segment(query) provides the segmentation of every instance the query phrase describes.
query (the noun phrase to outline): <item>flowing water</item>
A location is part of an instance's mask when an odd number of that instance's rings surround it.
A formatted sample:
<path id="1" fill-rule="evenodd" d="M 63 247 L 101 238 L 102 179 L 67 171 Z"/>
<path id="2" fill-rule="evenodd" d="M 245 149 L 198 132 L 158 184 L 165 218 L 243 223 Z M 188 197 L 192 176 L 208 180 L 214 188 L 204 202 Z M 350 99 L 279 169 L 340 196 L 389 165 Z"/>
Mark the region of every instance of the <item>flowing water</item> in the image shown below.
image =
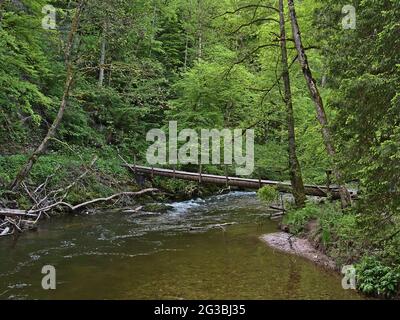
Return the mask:
<path id="1" fill-rule="evenodd" d="M 18 239 L 8 238 L 0 240 L 0 299 L 358 299 L 363 298 L 353 291 L 342 290 L 340 276 L 317 266 L 305 259 L 272 250 L 258 239 L 261 234 L 277 231 L 277 223 L 270 220 L 265 206 L 258 202 L 254 193 L 236 192 L 229 194 L 171 204 L 171 210 L 163 214 L 110 212 L 54 218 L 41 223 L 37 231 L 23 234 Z M 42 276 L 41 271 L 44 264 L 56 267 L 57 289 L 48 291 L 41 288 Z M 217 226 L 226 223 L 233 225 Z"/>

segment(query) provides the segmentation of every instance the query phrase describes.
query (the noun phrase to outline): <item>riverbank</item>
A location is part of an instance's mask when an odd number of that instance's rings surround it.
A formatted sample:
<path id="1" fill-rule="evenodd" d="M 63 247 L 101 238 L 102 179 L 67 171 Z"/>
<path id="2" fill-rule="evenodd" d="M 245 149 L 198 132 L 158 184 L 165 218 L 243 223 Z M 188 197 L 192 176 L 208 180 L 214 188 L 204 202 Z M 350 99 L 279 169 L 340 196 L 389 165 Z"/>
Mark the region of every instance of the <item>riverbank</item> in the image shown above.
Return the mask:
<path id="1" fill-rule="evenodd" d="M 97 198 L 102 198 L 123 192 L 133 192 L 143 189 L 153 187 L 158 188 L 164 191 L 164 198 L 175 200 L 184 200 L 199 196 L 207 196 L 218 192 L 222 188 L 215 188 L 208 186 L 199 186 L 198 183 L 169 179 L 155 178 L 151 181 L 142 179 L 136 180 L 134 174 L 128 169 L 123 167 L 124 161 L 133 162 L 127 155 L 120 155 L 114 148 L 106 147 L 100 149 L 71 147 L 41 156 L 35 164 L 28 178 L 18 192 L 8 192 L 8 187 L 28 158 L 28 154 L 0 155 L 0 207 L 9 207 L 13 209 L 29 210 L 35 203 L 29 191 L 36 191 L 39 186 L 46 187 L 46 191 L 59 190 L 69 187 L 64 201 L 73 204 L 81 203 Z M 134 203 L 128 198 L 124 198 L 118 205 L 123 206 L 128 206 Z"/>
<path id="2" fill-rule="evenodd" d="M 279 228 L 284 232 L 270 233 L 260 238 L 271 247 L 278 250 L 304 257 L 316 263 L 340 272 L 342 267 L 346 265 L 352 265 L 356 268 L 357 289 L 362 293 L 373 297 L 389 299 L 400 299 L 400 269 L 398 251 L 398 247 L 382 246 L 382 242 L 369 237 L 364 228 L 362 218 L 355 207 L 347 210 L 341 210 L 339 203 L 323 202 L 321 203 L 309 203 L 302 209 L 290 209 L 283 218 Z"/>
<path id="3" fill-rule="evenodd" d="M 55 215 L 74 214 L 114 208 L 116 204 L 120 208 L 131 208 L 135 210 L 140 206 L 157 202 L 179 201 L 224 192 L 219 188 L 198 185 L 198 183 L 159 178 L 149 179 L 139 179 L 128 169 L 122 166 L 129 159 L 126 155 L 122 156 L 115 149 L 106 147 L 100 151 L 95 149 L 81 149 L 77 148 L 54 152 L 44 155 L 37 160 L 29 176 L 17 192 L 8 191 L 8 187 L 20 169 L 27 159 L 28 155 L 0 155 L 0 236 L 6 236 L 23 232 L 29 230 L 35 229 L 43 218 Z"/>
<path id="4" fill-rule="evenodd" d="M 267 234 L 260 237 L 261 240 L 267 244 L 271 248 L 291 254 L 300 256 L 312 261 L 321 266 L 331 269 L 336 269 L 336 265 L 334 261 L 326 255 L 314 248 L 310 241 L 304 238 L 299 238 L 291 234 L 283 232 L 276 232 L 278 233 Z"/>

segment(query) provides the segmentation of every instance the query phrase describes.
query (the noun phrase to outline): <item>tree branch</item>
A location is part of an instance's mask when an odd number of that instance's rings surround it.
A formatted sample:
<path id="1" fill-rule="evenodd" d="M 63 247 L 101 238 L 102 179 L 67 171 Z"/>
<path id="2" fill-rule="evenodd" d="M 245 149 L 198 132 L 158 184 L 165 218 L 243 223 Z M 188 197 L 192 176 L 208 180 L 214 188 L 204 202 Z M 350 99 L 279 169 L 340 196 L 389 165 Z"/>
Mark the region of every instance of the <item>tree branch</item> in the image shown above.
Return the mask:
<path id="1" fill-rule="evenodd" d="M 250 4 L 237 8 L 237 9 L 232 11 L 228 11 L 213 18 L 214 19 L 230 14 L 235 14 L 240 11 L 253 8 L 262 8 L 272 10 L 279 13 L 279 10 L 276 8 L 272 6 L 267 5 L 255 4 Z"/>
<path id="2" fill-rule="evenodd" d="M 261 22 L 270 21 L 274 22 L 279 23 L 279 21 L 273 18 L 260 18 L 253 20 L 247 23 L 241 25 L 230 34 L 234 34 L 238 32 L 243 28 L 248 27 L 256 23 Z"/>

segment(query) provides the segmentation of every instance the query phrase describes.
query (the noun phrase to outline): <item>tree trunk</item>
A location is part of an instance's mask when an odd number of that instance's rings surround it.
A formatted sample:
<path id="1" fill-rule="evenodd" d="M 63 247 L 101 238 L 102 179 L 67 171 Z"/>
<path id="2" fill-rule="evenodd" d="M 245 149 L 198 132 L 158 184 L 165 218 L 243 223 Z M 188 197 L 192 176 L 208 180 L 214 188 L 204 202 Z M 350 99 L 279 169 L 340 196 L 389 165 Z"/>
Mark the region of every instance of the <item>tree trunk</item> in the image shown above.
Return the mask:
<path id="1" fill-rule="evenodd" d="M 288 4 L 292 26 L 293 36 L 298 54 L 298 58 L 312 98 L 315 104 L 317 116 L 317 118 L 321 126 L 323 139 L 329 156 L 334 164 L 334 175 L 340 187 L 340 192 L 342 207 L 347 207 L 351 202 L 351 198 L 349 192 L 343 184 L 342 174 L 335 163 L 336 151 L 332 141 L 332 137 L 324 108 L 322 99 L 315 80 L 313 77 L 302 42 L 300 30 L 296 15 L 294 4 L 294 0 L 288 0 Z"/>
<path id="2" fill-rule="evenodd" d="M 101 44 L 100 64 L 99 67 L 100 72 L 99 73 L 99 79 L 98 84 L 101 88 L 103 86 L 105 69 L 104 63 L 105 65 L 106 47 L 106 37 L 107 27 L 106 22 L 103 29 L 103 32 Z"/>
<path id="3" fill-rule="evenodd" d="M 203 54 L 203 48 L 202 50 L 203 43 L 203 39 L 202 30 L 199 31 L 198 46 L 198 59 L 201 59 Z"/>
<path id="4" fill-rule="evenodd" d="M 294 120 L 291 86 L 288 63 L 286 33 L 285 26 L 284 5 L 283 0 L 279 0 L 280 20 L 280 27 L 282 66 L 283 69 L 282 74 L 285 94 L 284 98 L 287 110 L 288 140 L 289 162 L 291 182 L 295 201 L 297 207 L 304 207 L 306 199 L 305 191 L 301 169 L 296 152 L 296 144 Z"/>
<path id="5" fill-rule="evenodd" d="M 70 31 L 68 35 L 65 53 L 65 59 L 67 67 L 66 79 L 64 87 L 64 90 L 58 113 L 41 144 L 36 149 L 29 158 L 25 165 L 23 166 L 10 186 L 10 191 L 16 191 L 22 182 L 29 174 L 33 166 L 37 160 L 47 149 L 50 140 L 54 137 L 63 117 L 66 106 L 68 101 L 69 95 L 73 80 L 73 67 L 71 59 L 72 48 L 79 23 L 85 0 L 81 0 L 77 8 L 72 22 Z"/>
<path id="6" fill-rule="evenodd" d="M 184 69 L 185 73 L 187 71 L 188 61 L 189 39 L 189 37 L 187 33 L 186 34 L 185 48 L 184 65 Z"/>
<path id="7" fill-rule="evenodd" d="M 203 53 L 203 5 L 202 0 L 198 0 L 198 8 L 197 17 L 199 21 L 198 22 L 198 31 L 197 29 L 198 37 L 198 42 L 197 57 L 199 60 L 202 59 Z"/>

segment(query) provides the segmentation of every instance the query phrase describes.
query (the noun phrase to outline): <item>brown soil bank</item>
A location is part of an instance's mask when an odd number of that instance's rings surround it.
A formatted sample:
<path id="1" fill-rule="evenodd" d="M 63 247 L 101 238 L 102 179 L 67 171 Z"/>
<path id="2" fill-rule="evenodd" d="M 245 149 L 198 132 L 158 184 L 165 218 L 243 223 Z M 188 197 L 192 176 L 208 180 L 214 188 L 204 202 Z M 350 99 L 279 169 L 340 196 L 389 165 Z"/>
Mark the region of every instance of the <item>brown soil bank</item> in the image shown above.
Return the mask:
<path id="1" fill-rule="evenodd" d="M 336 266 L 334 261 L 327 256 L 315 249 L 311 243 L 306 239 L 298 238 L 288 233 L 282 232 L 273 233 L 264 235 L 260 237 L 261 240 L 268 244 L 271 248 L 288 253 L 300 256 L 308 259 L 318 264 L 327 268 L 334 269 Z"/>

